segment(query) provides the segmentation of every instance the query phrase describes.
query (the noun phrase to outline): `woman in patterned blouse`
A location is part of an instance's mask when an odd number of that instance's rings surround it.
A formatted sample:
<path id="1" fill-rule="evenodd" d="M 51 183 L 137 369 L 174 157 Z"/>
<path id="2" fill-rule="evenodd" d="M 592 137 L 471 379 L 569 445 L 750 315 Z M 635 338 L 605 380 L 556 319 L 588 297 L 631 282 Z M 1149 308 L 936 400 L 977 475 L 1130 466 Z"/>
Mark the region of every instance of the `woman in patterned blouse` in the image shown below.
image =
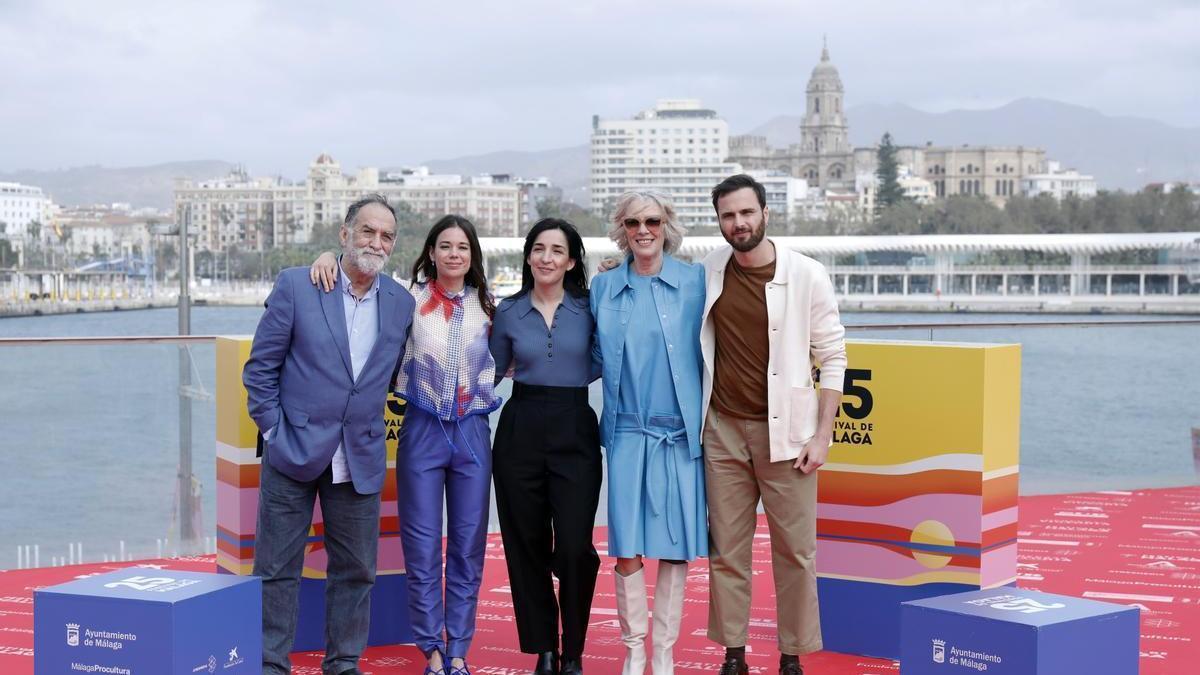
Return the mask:
<path id="1" fill-rule="evenodd" d="M 475 631 L 476 606 L 482 576 L 488 519 L 492 459 L 488 415 L 501 404 L 494 392 L 495 365 L 489 349 L 489 336 L 495 307 L 487 288 L 482 253 L 474 225 L 463 217 L 448 214 L 433 225 L 412 268 L 411 292 L 417 302 L 411 332 L 395 385 L 396 393 L 408 402 L 397 451 L 396 471 L 402 543 L 406 565 L 409 612 L 415 642 L 428 660 L 425 675 L 470 675 L 465 658 Z M 444 584 L 442 555 L 443 505 L 448 519 Z M 330 268 L 337 260 L 325 253 L 313 267 Z"/>

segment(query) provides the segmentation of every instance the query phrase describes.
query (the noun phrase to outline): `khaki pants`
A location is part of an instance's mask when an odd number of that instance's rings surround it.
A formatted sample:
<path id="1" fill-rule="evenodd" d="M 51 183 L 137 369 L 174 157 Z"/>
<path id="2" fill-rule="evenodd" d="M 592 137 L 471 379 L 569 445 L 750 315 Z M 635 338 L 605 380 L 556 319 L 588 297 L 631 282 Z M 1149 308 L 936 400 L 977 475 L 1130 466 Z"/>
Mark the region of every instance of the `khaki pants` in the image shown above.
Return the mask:
<path id="1" fill-rule="evenodd" d="M 779 649 L 784 653 L 800 655 L 822 649 L 815 569 L 815 525 L 817 482 L 816 473 L 806 474 L 792 467 L 793 461 L 771 462 L 767 422 L 732 418 L 710 407 L 703 432 L 710 530 L 710 571 L 709 638 L 726 647 L 746 646 L 752 583 L 752 549 L 757 521 L 756 508 L 761 497 L 769 526 L 775 587 Z"/>

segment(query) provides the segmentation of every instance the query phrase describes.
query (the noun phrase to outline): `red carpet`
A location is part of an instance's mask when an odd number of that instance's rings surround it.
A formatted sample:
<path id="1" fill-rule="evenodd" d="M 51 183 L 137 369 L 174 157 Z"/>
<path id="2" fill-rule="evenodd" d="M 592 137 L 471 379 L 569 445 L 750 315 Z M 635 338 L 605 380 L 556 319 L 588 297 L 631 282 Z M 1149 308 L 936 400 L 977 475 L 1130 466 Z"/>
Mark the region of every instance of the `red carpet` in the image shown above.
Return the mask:
<path id="1" fill-rule="evenodd" d="M 1141 675 L 1194 674 L 1200 661 L 1200 500 L 1200 487 L 1031 497 L 1020 499 L 1019 587 L 1136 605 L 1142 607 Z M 0 674 L 29 675 L 33 672 L 32 590 L 83 575 L 115 569 L 117 565 L 96 564 L 0 573 Z M 471 655 L 474 672 L 480 675 L 515 675 L 528 672 L 533 660 L 518 651 L 499 537 L 491 536 L 484 582 L 480 597 L 478 631 Z M 707 567 L 701 560 L 689 575 L 683 631 L 675 651 L 679 672 L 714 672 L 723 652 L 706 639 Z M 752 674 L 774 673 L 777 661 L 768 539 L 764 522 L 760 527 L 755 551 L 756 579 L 748 655 Z M 610 561 L 606 560 L 598 585 L 585 663 L 586 672 L 597 674 L 617 673 L 622 652 L 615 613 Z M 870 675 L 899 672 L 897 663 L 824 652 L 804 657 L 805 672 L 814 675 Z M 364 673 L 379 675 L 421 672 L 423 660 L 412 646 L 370 649 L 362 663 Z M 216 569 L 212 557 L 150 561 L 142 564 L 205 571 Z M 295 654 L 294 675 L 320 675 L 320 653 Z M 604 553 L 604 530 L 596 530 L 597 547 Z"/>

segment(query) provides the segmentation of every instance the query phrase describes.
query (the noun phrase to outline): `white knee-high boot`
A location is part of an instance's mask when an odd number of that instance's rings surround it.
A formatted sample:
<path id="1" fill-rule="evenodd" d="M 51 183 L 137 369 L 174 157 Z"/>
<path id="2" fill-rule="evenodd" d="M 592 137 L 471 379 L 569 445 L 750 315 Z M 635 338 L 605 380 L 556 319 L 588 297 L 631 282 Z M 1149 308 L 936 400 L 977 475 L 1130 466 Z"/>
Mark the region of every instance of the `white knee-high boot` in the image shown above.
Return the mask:
<path id="1" fill-rule="evenodd" d="M 673 648 L 679 635 L 685 586 L 688 566 L 686 563 L 673 564 L 659 561 L 654 601 L 651 668 L 653 675 L 674 675 Z"/>
<path id="2" fill-rule="evenodd" d="M 646 592 L 644 567 L 634 573 L 624 577 L 618 571 L 614 571 L 617 608 L 622 640 L 627 650 L 626 656 L 622 670 L 622 675 L 643 675 L 646 667 L 646 655 L 644 645 L 648 627 L 648 605 Z"/>

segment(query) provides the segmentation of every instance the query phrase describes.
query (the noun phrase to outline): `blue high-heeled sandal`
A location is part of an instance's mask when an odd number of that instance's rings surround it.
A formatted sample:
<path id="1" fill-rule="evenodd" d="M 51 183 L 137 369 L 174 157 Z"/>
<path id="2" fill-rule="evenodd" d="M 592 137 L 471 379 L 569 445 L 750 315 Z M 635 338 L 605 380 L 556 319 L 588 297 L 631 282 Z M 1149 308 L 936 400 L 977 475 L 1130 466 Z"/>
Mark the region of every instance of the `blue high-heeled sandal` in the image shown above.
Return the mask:
<path id="1" fill-rule="evenodd" d="M 456 658 L 462 658 L 463 664 L 462 668 L 457 668 L 452 665 L 452 659 L 444 660 L 446 675 L 471 675 L 468 665 L 464 657 L 453 657 Z"/>
<path id="2" fill-rule="evenodd" d="M 439 670 L 433 670 L 428 663 L 426 665 L 422 674 L 423 675 L 448 675 L 449 670 L 449 660 L 442 653 L 442 668 Z M 437 653 L 441 654 L 440 649 Z M 426 656 L 427 660 L 430 656 Z"/>

